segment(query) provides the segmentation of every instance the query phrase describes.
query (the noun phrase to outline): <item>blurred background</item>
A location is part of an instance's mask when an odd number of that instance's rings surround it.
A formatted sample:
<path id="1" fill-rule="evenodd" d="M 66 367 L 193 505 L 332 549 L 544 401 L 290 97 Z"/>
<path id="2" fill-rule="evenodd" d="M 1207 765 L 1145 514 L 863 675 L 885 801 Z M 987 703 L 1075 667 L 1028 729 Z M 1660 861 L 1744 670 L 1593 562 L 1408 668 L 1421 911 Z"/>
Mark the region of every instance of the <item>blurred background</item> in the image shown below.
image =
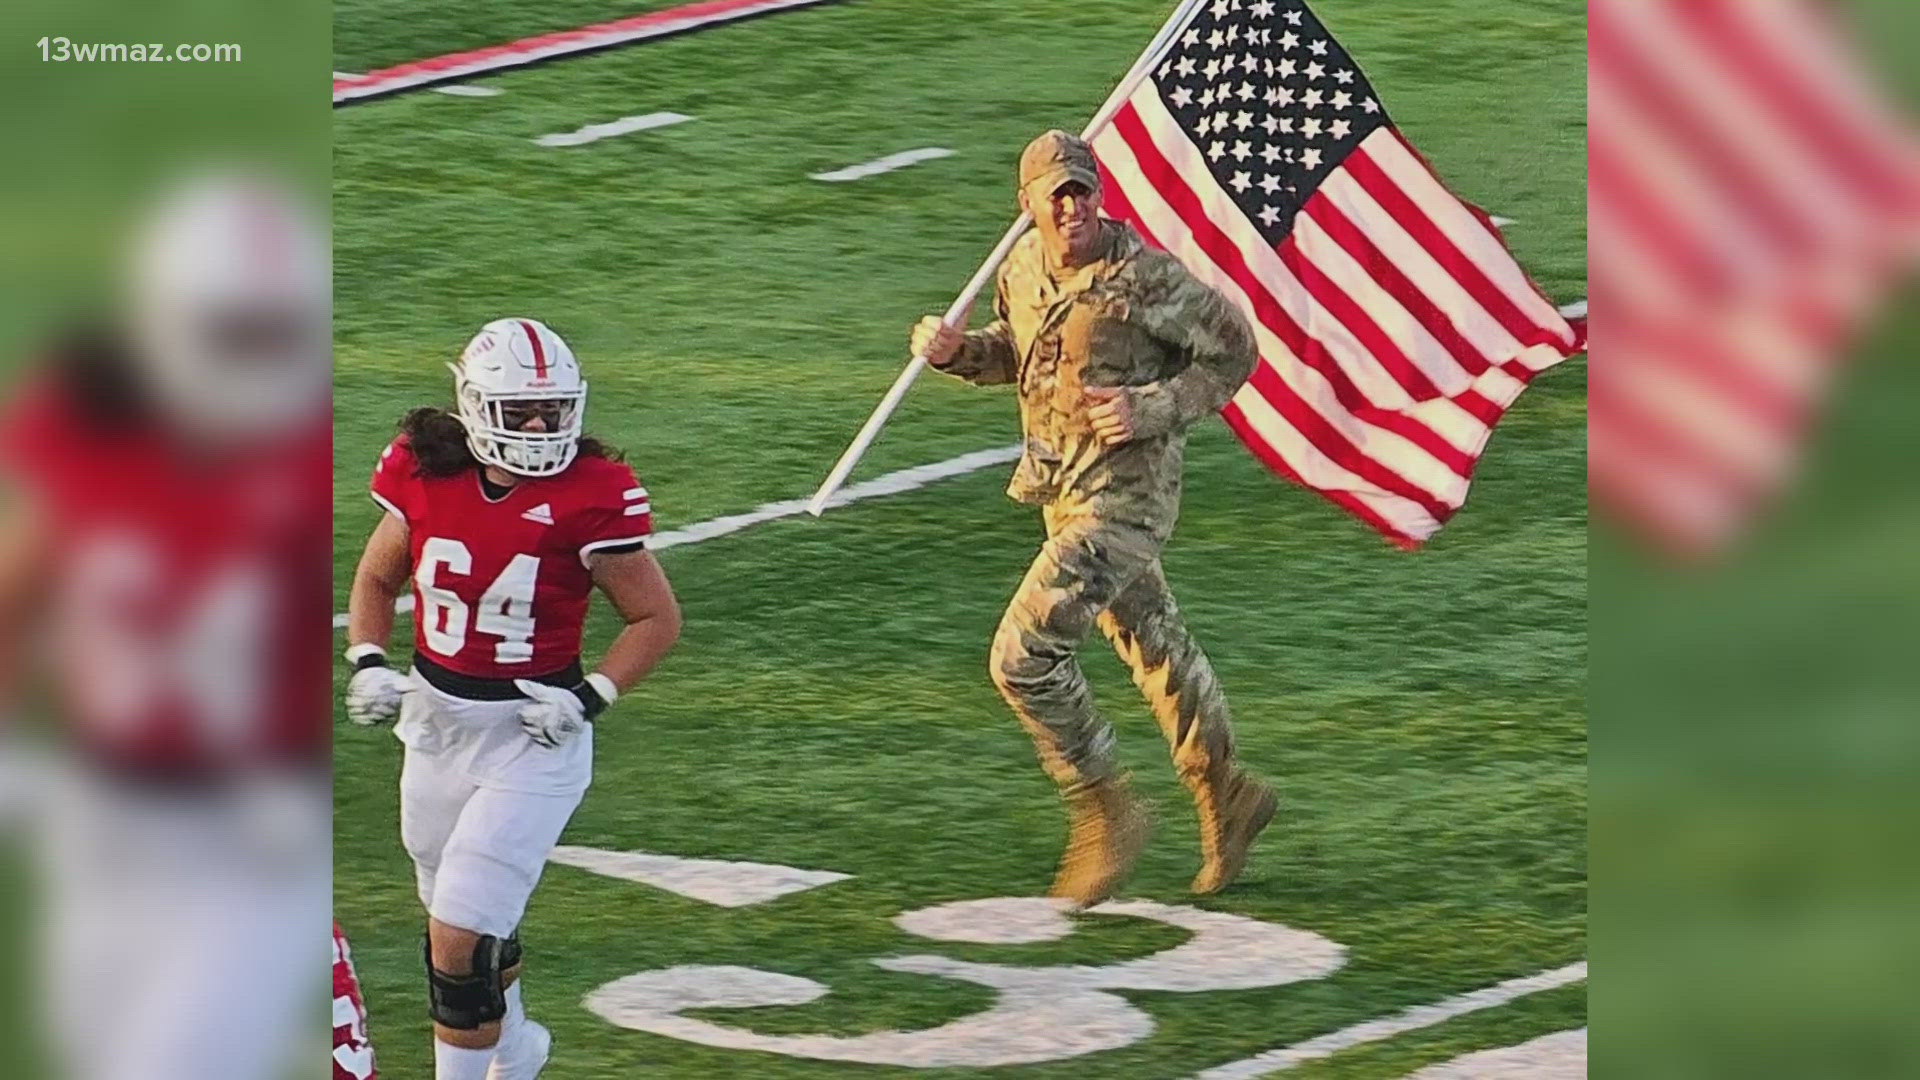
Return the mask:
<path id="1" fill-rule="evenodd" d="M 1911 278 L 1920 174 L 1914 124 L 1916 9 L 1905 3 L 1650 3 L 1598 0 L 1590 7 L 1593 271 L 1598 320 L 1590 450 L 1597 524 L 1591 548 L 1591 818 L 1594 885 L 1594 1074 L 1637 1077 L 1914 1076 L 1920 1049 L 1904 1013 L 1915 965 L 1917 877 L 1910 837 L 1920 710 L 1920 573 L 1920 509 L 1916 291 Z"/>
<path id="2" fill-rule="evenodd" d="M 0 783 L 0 929 L 11 957 L 0 980 L 0 1009 L 17 1021 L 2 1072 L 32 1079 L 325 1076 L 330 857 L 327 759 L 329 396 L 328 108 L 323 98 L 331 14 L 325 3 L 213 0 L 191 3 L 23 0 L 0 9 L 0 136 L 12 149 L 0 179 Z M 81 59 L 78 48 L 103 45 L 239 46 L 223 63 Z"/>

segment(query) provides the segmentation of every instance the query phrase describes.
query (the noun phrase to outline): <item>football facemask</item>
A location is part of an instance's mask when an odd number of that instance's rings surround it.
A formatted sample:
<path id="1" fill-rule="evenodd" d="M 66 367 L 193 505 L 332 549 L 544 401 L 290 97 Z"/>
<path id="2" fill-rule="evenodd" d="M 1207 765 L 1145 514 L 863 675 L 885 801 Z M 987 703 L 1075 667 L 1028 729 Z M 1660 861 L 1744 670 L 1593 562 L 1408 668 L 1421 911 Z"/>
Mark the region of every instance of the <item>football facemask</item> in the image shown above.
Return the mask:
<path id="1" fill-rule="evenodd" d="M 466 430 L 469 447 L 479 461 L 517 475 L 531 477 L 553 476 L 565 470 L 575 459 L 583 426 L 587 390 L 571 348 L 549 328 L 533 320 L 515 318 L 490 322 L 472 341 L 455 366 L 457 412 Z"/>

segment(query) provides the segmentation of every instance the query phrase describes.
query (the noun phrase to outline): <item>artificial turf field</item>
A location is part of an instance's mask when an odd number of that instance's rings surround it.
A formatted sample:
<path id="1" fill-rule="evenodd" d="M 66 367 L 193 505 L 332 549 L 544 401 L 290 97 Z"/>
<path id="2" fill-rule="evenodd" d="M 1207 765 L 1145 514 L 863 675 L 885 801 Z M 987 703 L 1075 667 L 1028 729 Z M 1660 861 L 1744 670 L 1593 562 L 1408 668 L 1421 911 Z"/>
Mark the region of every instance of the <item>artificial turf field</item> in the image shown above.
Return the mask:
<path id="1" fill-rule="evenodd" d="M 589 428 L 628 451 L 667 530 L 808 494 L 902 364 L 907 324 L 946 305 L 1011 218 L 1013 160 L 1037 130 L 1082 125 L 1172 7 L 1157 0 L 851 0 L 477 80 L 504 93 L 480 99 L 415 92 L 335 111 L 337 586 L 340 602 L 375 512 L 365 477 L 401 412 L 449 397 L 445 365 L 480 323 L 509 313 L 544 318 L 572 342 L 593 383 Z M 1239 885 L 1198 903 L 1183 893 L 1197 861 L 1191 814 L 1152 720 L 1103 642 L 1090 642 L 1086 665 L 1160 824 L 1127 896 L 1281 922 L 1346 946 L 1346 965 L 1330 977 L 1266 989 L 1124 993 L 1157 1027 L 1127 1047 L 1053 1062 L 931 1075 L 1173 1078 L 1585 957 L 1586 627 L 1585 358 L 1543 376 L 1500 425 L 1463 513 L 1421 554 L 1400 553 L 1318 497 L 1273 479 L 1215 422 L 1192 438 L 1185 514 L 1165 563 L 1188 619 L 1228 686 L 1244 758 L 1279 783 L 1286 803 Z M 1090 916 L 1064 941 L 1011 945 L 933 943 L 896 927 L 895 914 L 952 900 L 1034 895 L 1046 886 L 1063 834 L 1058 802 L 984 671 L 988 637 L 1039 540 L 1037 515 L 1002 498 L 1003 465 L 810 518 L 788 518 L 660 554 L 688 618 L 679 650 L 599 722 L 595 785 L 566 836 L 567 844 L 839 871 L 851 879 L 735 910 L 569 867 L 551 867 L 526 917 L 528 1008 L 556 1034 L 551 1078 L 895 1075 L 911 1070 L 710 1047 L 614 1026 L 582 1006 L 591 990 L 633 973 L 686 965 L 734 965 L 807 977 L 833 989 L 810 1005 L 697 1011 L 696 1016 L 764 1033 L 844 1035 L 937 1027 L 990 1006 L 985 986 L 876 968 L 871 960 L 916 953 L 1019 965 L 1116 963 L 1178 945 L 1184 932 L 1138 919 Z M 1514 223 L 1508 241 L 1551 297 L 1585 295 L 1584 7 L 1569 0 L 1323 0 L 1315 9 L 1368 73 L 1398 123 L 1460 193 Z M 430 1076 L 417 900 L 396 825 L 398 743 L 340 720 L 336 732 L 336 909 L 354 941 L 384 1075 Z M 351 72 L 618 17 L 659 3 L 338 0 L 335 69 Z M 1305 1063 L 1288 1076 L 1377 1078 L 1586 1024 L 1582 983 Z M 1010 395 L 929 379 L 915 389 L 855 479 L 1013 443 L 1018 423 Z M 660 110 L 695 121 L 560 151 L 535 145 L 538 135 Z M 956 155 L 857 183 L 825 185 L 807 176 L 927 145 Z M 589 629 L 589 656 L 613 629 L 602 603 Z"/>

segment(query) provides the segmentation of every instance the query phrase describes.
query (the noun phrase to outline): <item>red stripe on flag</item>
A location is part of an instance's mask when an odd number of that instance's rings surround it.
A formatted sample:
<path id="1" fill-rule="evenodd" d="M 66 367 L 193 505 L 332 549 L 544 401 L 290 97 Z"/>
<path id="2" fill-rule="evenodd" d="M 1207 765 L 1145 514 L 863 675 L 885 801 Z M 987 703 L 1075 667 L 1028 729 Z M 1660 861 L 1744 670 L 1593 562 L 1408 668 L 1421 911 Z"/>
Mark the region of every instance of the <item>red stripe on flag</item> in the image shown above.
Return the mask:
<path id="1" fill-rule="evenodd" d="M 1238 246 L 1215 223 L 1176 167 L 1166 160 L 1131 102 L 1115 116 L 1113 124 L 1133 152 L 1145 179 L 1192 232 L 1196 241 L 1218 267 L 1243 288 L 1254 308 L 1253 316 L 1275 334 L 1301 362 L 1323 375 L 1339 403 L 1350 413 L 1373 408 L 1375 403 L 1363 394 L 1320 340 L 1307 334 L 1280 305 L 1248 264 Z"/>
<path id="2" fill-rule="evenodd" d="M 1237 404 L 1230 402 L 1221 412 L 1222 417 L 1236 435 L 1264 465 L 1284 479 L 1315 491 L 1346 510 L 1399 546 L 1410 549 L 1418 547 L 1422 540 L 1399 529 L 1350 492 L 1334 489 L 1318 488 L 1306 483 L 1245 416 Z"/>
<path id="3" fill-rule="evenodd" d="M 1368 276 L 1420 323 L 1464 370 L 1476 377 L 1489 368 L 1487 359 L 1463 337 L 1450 318 L 1400 270 L 1397 264 L 1364 234 L 1331 199 L 1317 192 L 1305 205 L 1305 213 L 1358 262 Z"/>
<path id="4" fill-rule="evenodd" d="M 1426 212 L 1362 149 L 1356 148 L 1345 160 L 1343 167 L 1461 286 L 1523 346 L 1549 344 L 1560 348 L 1565 343 L 1532 322 L 1430 218 Z"/>
<path id="5" fill-rule="evenodd" d="M 1275 249 L 1282 261 L 1313 297 L 1359 341 L 1371 355 L 1415 401 L 1428 401 L 1442 396 L 1439 390 L 1380 328 L 1368 312 L 1325 274 L 1315 263 L 1304 257 L 1290 236 Z"/>

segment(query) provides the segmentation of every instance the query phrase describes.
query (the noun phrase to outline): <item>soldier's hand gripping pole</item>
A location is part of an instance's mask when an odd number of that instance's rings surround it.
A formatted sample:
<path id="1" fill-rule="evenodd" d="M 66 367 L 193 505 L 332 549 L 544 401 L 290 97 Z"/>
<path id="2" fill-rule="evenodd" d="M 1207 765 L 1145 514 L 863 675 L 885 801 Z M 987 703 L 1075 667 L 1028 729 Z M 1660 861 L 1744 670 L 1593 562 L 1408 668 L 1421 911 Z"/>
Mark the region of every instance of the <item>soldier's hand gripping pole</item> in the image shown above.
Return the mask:
<path id="1" fill-rule="evenodd" d="M 907 392 L 927 365 L 926 356 L 916 356 L 902 371 L 810 501 L 807 510 L 812 516 L 819 517 L 878 435 Z M 1081 138 L 1091 143 L 1150 74 L 1169 46 L 1207 0 L 1183 0 L 1086 128 Z M 944 316 L 945 324 L 956 329 L 975 300 L 1032 222 L 1030 215 L 1022 214 L 994 249 Z"/>

